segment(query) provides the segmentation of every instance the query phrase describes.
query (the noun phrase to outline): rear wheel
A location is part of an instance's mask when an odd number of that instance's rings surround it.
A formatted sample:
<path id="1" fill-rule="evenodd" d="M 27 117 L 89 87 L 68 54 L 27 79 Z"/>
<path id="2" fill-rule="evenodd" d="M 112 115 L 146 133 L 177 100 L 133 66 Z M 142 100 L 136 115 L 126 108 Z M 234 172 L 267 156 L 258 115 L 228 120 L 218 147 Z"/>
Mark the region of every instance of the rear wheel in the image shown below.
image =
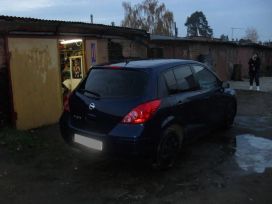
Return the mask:
<path id="1" fill-rule="evenodd" d="M 156 158 L 156 162 L 155 163 L 157 168 L 160 169 L 166 169 L 171 167 L 175 161 L 179 151 L 180 151 L 183 138 L 183 132 L 181 127 L 177 125 L 172 125 L 163 131 L 163 133 L 157 148 Z"/>

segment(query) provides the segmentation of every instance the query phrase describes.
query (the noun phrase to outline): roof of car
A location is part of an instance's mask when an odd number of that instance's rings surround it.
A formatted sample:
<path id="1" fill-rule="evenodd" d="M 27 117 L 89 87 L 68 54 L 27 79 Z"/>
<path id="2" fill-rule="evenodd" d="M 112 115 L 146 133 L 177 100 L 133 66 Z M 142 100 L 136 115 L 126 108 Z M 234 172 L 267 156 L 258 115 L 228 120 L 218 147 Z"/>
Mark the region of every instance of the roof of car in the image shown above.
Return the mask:
<path id="1" fill-rule="evenodd" d="M 183 64 L 198 63 L 195 61 L 190 60 L 172 59 L 151 59 L 147 60 L 139 60 L 123 62 L 112 64 L 106 65 L 109 66 L 115 67 L 134 68 L 142 68 L 149 69 L 147 68 L 154 69 L 163 69 L 167 68 L 172 67 Z"/>

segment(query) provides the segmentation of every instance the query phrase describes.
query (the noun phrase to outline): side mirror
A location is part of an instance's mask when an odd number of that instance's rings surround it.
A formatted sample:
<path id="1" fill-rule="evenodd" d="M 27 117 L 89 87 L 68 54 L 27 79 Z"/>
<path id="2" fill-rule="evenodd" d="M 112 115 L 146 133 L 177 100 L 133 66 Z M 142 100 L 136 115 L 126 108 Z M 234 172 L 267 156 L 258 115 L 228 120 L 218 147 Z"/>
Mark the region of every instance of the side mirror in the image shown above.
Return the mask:
<path id="1" fill-rule="evenodd" d="M 226 89 L 229 88 L 230 88 L 230 86 L 229 82 L 224 81 L 223 83 L 222 81 L 222 88 Z"/>

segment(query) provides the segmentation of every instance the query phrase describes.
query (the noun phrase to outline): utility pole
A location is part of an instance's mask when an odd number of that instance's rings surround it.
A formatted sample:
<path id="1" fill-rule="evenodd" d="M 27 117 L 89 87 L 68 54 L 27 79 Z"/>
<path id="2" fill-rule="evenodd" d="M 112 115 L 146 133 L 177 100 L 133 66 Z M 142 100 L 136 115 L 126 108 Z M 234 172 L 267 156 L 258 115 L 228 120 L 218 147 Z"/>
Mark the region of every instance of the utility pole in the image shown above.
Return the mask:
<path id="1" fill-rule="evenodd" d="M 91 13 L 90 18 L 91 24 L 93 24 L 93 15 Z"/>
<path id="2" fill-rule="evenodd" d="M 243 30 L 243 28 L 233 27 L 231 27 L 232 33 L 231 38 L 232 42 L 234 40 L 233 36 L 234 32 L 234 30 Z"/>
<path id="3" fill-rule="evenodd" d="M 175 31 L 175 35 L 176 39 L 178 36 L 178 29 L 176 25 L 176 22 L 174 22 Z"/>

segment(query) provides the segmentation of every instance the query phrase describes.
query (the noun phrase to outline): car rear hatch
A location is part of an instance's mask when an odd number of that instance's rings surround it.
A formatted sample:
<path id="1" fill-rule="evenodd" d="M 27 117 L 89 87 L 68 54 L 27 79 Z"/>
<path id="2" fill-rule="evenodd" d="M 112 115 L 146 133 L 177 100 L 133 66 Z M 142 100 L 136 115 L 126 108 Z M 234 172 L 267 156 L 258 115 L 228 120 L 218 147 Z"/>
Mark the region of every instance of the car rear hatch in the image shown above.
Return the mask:
<path id="1" fill-rule="evenodd" d="M 71 123 L 73 127 L 85 131 L 106 134 L 110 132 L 117 124 L 121 122 L 124 116 L 133 108 L 142 102 L 148 85 L 148 73 L 142 69 L 130 69 L 111 67 L 94 67 L 90 72 L 86 78 L 82 82 L 71 97 L 70 101 Z"/>

